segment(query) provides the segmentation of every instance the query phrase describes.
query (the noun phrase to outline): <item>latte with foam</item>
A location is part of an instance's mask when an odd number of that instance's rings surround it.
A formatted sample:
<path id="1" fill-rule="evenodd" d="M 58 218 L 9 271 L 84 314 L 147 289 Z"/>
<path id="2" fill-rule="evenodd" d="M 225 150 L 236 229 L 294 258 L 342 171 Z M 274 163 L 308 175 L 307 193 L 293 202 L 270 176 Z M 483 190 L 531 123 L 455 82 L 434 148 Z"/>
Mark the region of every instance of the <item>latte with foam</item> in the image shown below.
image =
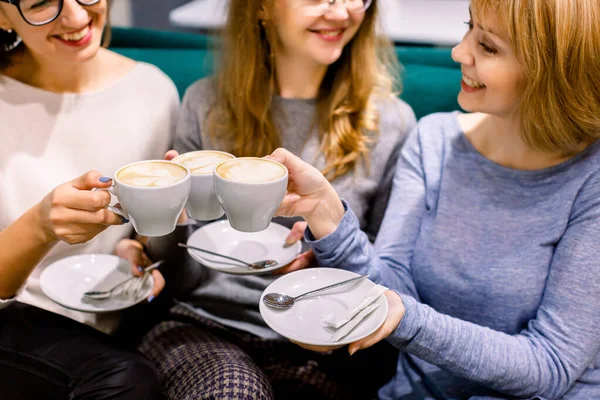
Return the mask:
<path id="1" fill-rule="evenodd" d="M 239 158 L 223 163 L 217 167 L 216 172 L 219 176 L 227 180 L 236 182 L 253 184 L 264 183 L 274 181 L 284 177 L 287 171 L 283 166 L 278 163 L 269 160 L 258 158 Z"/>
<path id="2" fill-rule="evenodd" d="M 184 165 L 188 168 L 193 175 L 201 175 L 212 174 L 215 166 L 224 161 L 234 158 L 234 156 L 227 153 L 214 151 L 195 151 L 197 152 L 192 152 L 181 155 L 172 160 L 173 162 Z"/>
<path id="3" fill-rule="evenodd" d="M 166 162 L 145 162 L 132 165 L 121 170 L 117 175 L 117 179 L 124 184 L 139 187 L 161 187 L 170 185 L 179 182 L 187 176 L 187 172 L 184 168 L 177 164 L 165 161 Z"/>

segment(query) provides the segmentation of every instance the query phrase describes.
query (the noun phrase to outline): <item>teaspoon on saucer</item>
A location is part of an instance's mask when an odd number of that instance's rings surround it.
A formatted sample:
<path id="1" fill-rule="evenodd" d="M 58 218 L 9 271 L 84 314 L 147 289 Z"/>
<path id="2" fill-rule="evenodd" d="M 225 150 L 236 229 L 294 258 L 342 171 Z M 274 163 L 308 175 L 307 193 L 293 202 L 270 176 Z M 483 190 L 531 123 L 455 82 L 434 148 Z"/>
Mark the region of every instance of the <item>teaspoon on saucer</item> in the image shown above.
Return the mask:
<path id="1" fill-rule="evenodd" d="M 295 303 L 297 301 L 305 297 L 324 291 L 328 290 L 350 283 L 359 281 L 369 277 L 369 275 L 362 275 L 357 277 L 356 277 L 324 287 L 310 291 L 300 295 L 294 297 L 288 295 L 277 293 L 272 293 L 266 294 L 263 298 L 263 303 L 268 306 L 279 309 L 288 309 L 292 307 Z"/>
<path id="2" fill-rule="evenodd" d="M 182 243 L 178 243 L 178 246 L 189 249 L 206 253 L 212 255 L 235 261 L 242 264 L 247 266 L 251 269 L 258 270 L 273 267 L 279 264 L 276 260 L 266 260 L 256 261 L 252 263 L 249 263 L 245 261 L 229 256 L 217 253 L 207 250 Z"/>
<path id="3" fill-rule="evenodd" d="M 89 291 L 84 293 L 83 296 L 86 298 L 96 300 L 103 300 L 109 298 L 115 291 L 118 288 L 134 279 L 141 278 L 137 276 L 133 276 L 119 283 L 109 290 L 105 291 Z M 150 271 L 159 267 L 163 262 L 162 260 L 149 266 L 144 269 L 144 273 L 150 272 Z"/>

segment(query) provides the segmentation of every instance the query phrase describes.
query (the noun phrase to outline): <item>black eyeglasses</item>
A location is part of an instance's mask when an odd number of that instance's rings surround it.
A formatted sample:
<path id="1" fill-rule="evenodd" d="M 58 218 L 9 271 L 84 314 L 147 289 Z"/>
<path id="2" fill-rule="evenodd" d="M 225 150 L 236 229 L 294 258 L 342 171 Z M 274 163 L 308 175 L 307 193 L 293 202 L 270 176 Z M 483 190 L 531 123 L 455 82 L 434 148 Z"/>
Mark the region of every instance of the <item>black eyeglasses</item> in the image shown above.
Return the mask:
<path id="1" fill-rule="evenodd" d="M 0 0 L 0 2 L 4 2 L 16 6 L 24 20 L 29 24 L 35 26 L 39 26 L 51 23 L 58 18 L 63 8 L 64 0 Z M 90 6 L 98 3 L 102 0 L 76 0 L 81 6 Z"/>

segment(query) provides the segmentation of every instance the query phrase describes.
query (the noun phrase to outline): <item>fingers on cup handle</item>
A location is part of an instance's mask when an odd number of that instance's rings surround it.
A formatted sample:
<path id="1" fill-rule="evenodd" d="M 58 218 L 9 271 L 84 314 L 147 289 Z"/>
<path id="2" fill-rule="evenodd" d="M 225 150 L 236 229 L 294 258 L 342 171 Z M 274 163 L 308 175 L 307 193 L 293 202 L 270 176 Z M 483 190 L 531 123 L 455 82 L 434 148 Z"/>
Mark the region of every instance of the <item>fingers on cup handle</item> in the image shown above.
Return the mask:
<path id="1" fill-rule="evenodd" d="M 98 212 L 104 212 L 105 216 L 105 225 L 122 225 L 129 222 L 129 220 L 127 216 L 123 210 L 112 206 L 109 206 L 104 209 Z"/>
<path id="2" fill-rule="evenodd" d="M 179 155 L 178 151 L 174 150 L 170 150 L 166 152 L 164 158 L 165 160 L 170 161 Z"/>
<path id="3" fill-rule="evenodd" d="M 129 222 L 129 220 L 122 211 L 120 211 L 109 206 L 96 212 L 101 214 L 101 224 L 108 226 L 115 225 L 122 225 Z"/>

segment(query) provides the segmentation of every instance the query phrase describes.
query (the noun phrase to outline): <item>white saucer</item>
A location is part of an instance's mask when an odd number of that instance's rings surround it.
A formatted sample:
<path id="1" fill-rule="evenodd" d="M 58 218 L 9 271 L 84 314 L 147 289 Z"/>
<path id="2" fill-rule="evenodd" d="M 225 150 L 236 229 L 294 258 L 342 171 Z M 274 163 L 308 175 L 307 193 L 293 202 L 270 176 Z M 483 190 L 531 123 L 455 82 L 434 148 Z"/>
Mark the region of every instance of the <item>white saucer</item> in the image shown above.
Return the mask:
<path id="1" fill-rule="evenodd" d="M 357 283 L 349 284 L 315 296 L 300 300 L 291 308 L 287 310 L 279 310 L 266 306 L 263 302 L 263 298 L 266 294 L 275 292 L 292 296 L 296 296 L 312 290 L 358 276 L 356 273 L 339 269 L 323 268 L 311 268 L 293 272 L 283 276 L 268 286 L 262 294 L 259 307 L 261 315 L 269 327 L 281 335 L 296 342 L 318 346 L 346 345 L 366 337 L 377 330 L 385 321 L 388 311 L 388 305 L 385 296 L 381 296 L 374 302 L 380 306 L 361 321 L 348 335 L 337 342 L 331 342 L 330 337 L 336 330 L 329 327 L 325 327 L 322 321 L 327 314 L 344 312 L 364 298 L 368 291 L 376 284 L 369 280 L 364 280 Z"/>
<path id="2" fill-rule="evenodd" d="M 227 220 L 221 220 L 206 225 L 195 231 L 189 238 L 187 242 L 188 245 L 229 256 L 249 262 L 271 259 L 279 262 L 276 266 L 259 270 L 253 270 L 236 262 L 189 249 L 188 251 L 192 258 L 208 267 L 225 273 L 237 275 L 258 275 L 268 273 L 281 268 L 292 262 L 301 251 L 302 245 L 300 241 L 289 247 L 285 247 L 285 240 L 291 230 L 277 223 L 271 223 L 267 229 L 256 233 L 246 233 L 238 231 L 232 228 Z"/>
<path id="3" fill-rule="evenodd" d="M 85 254 L 68 257 L 58 260 L 45 268 L 40 277 L 41 290 L 52 300 L 63 307 L 79 311 L 94 313 L 112 312 L 130 307 L 142 301 L 150 295 L 154 282 L 150 274 L 136 297 L 128 297 L 118 296 L 103 300 L 91 300 L 83 297 L 83 293 L 90 291 L 101 291 L 111 289 L 114 285 L 132 276 L 128 261 L 117 256 L 104 254 Z"/>

